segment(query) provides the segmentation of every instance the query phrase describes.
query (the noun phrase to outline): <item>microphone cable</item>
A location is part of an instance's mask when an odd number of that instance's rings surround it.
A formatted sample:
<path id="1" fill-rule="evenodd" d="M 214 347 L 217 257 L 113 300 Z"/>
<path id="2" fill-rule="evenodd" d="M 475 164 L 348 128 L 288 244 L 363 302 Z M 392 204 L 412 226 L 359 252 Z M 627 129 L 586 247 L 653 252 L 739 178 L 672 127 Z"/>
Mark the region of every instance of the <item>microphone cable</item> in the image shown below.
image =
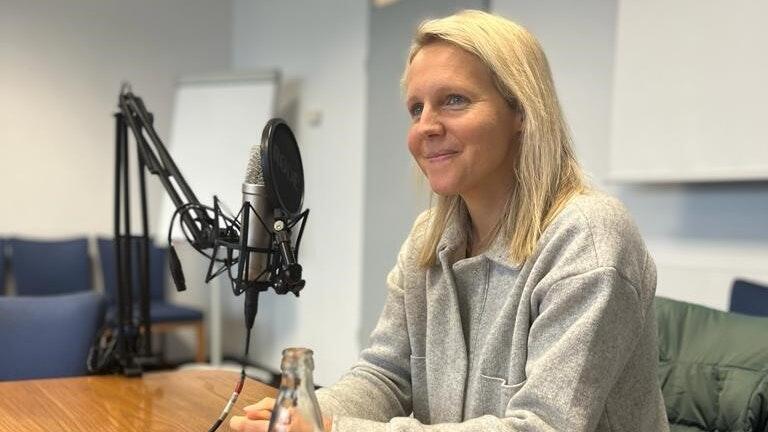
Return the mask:
<path id="1" fill-rule="evenodd" d="M 173 227 L 176 219 L 184 213 L 195 209 L 199 209 L 208 212 L 213 213 L 215 218 L 221 216 L 229 226 L 227 230 L 238 230 L 239 226 L 236 219 L 234 218 L 219 214 L 215 209 L 205 205 L 194 203 L 188 203 L 176 209 L 172 216 L 167 236 L 167 241 L 169 245 L 170 261 L 173 263 L 171 271 L 175 282 L 184 285 L 183 273 L 181 273 L 179 260 L 172 242 Z M 241 365 L 241 369 L 240 376 L 232 394 L 222 411 L 219 417 L 208 430 L 208 432 L 215 432 L 225 421 L 243 389 L 246 376 L 246 362 L 248 357 L 250 345 L 252 326 L 246 326 L 246 335 L 244 355 Z M 209 254 L 193 240 L 193 239 L 183 223 L 179 225 L 183 234 L 191 246 L 199 253 L 213 261 L 223 262 L 228 270 L 236 260 L 232 261 L 216 257 L 214 253 Z M 230 279 L 232 278 L 230 269 Z"/>
<path id="2" fill-rule="evenodd" d="M 243 388 L 246 375 L 245 371 L 251 336 L 251 328 L 247 328 L 246 336 L 245 353 L 241 365 L 241 371 L 239 380 L 229 400 L 222 411 L 219 417 L 207 432 L 213 432 L 217 430 L 228 416 L 232 408 L 235 404 Z"/>

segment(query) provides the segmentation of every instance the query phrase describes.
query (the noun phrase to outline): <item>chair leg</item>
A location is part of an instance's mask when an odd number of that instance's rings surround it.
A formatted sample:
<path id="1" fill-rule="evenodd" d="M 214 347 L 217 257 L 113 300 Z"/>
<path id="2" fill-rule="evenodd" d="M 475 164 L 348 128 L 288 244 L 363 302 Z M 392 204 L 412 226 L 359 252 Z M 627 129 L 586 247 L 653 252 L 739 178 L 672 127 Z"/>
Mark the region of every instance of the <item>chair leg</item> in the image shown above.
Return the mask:
<path id="1" fill-rule="evenodd" d="M 185 321 L 183 322 L 170 322 L 153 324 L 153 332 L 164 335 L 168 332 L 172 331 L 184 326 L 189 326 L 193 327 L 196 334 L 197 349 L 195 355 L 195 361 L 201 363 L 205 362 L 206 358 L 206 335 L 204 329 L 203 321 Z"/>
<path id="2" fill-rule="evenodd" d="M 201 363 L 205 362 L 206 354 L 206 341 L 204 327 L 202 321 L 195 324 L 195 328 L 197 335 L 197 345 L 196 362 Z"/>
<path id="3" fill-rule="evenodd" d="M 163 364 L 167 363 L 166 355 L 167 351 L 167 332 L 163 331 L 161 332 L 157 332 L 157 336 L 159 336 L 160 340 L 160 350 L 159 357 L 161 361 Z"/>

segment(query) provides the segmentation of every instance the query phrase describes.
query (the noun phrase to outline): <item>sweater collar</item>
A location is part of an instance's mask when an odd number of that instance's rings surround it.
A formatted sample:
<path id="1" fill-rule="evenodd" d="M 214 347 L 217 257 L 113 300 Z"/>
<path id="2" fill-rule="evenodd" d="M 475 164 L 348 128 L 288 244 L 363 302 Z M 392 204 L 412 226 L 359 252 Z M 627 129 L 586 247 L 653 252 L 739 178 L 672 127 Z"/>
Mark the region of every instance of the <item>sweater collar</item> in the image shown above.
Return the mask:
<path id="1" fill-rule="evenodd" d="M 449 216 L 449 220 L 437 246 L 437 255 L 444 264 L 453 264 L 458 261 L 466 258 L 467 241 L 470 224 L 470 219 L 466 206 L 462 204 L 457 207 Z M 481 255 L 503 266 L 513 269 L 519 269 L 521 266 L 514 263 L 509 259 L 508 247 L 508 240 L 502 236 L 497 236 L 491 244 Z"/>

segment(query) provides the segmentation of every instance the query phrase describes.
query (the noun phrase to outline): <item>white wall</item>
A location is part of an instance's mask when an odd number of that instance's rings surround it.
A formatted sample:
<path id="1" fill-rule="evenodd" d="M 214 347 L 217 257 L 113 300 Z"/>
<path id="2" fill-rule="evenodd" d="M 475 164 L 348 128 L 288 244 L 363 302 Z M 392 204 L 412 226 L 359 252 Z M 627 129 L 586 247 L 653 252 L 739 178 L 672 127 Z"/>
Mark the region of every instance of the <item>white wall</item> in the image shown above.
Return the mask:
<path id="1" fill-rule="evenodd" d="M 167 138 L 175 78 L 184 74 L 227 70 L 230 64 L 231 24 L 231 6 L 229 1 L 210 2 L 203 0 L 113 0 L 91 1 L 86 0 L 48 1 L 0 0 L 0 194 L 3 204 L 0 214 L 0 234 L 43 236 L 85 235 L 112 232 L 114 151 L 114 114 L 121 80 L 129 80 L 155 116 L 157 129 L 162 137 Z M 159 209 L 160 187 L 158 181 L 149 178 L 151 222 Z"/>
<path id="2" fill-rule="evenodd" d="M 768 111 L 765 107 L 768 91 L 765 80 L 768 75 L 768 56 L 764 55 L 768 41 L 768 28 L 764 25 L 768 12 L 768 2 L 741 0 L 725 2 L 704 2 L 697 0 L 619 1 L 614 77 L 611 159 L 611 178 L 639 182 L 768 180 L 768 132 L 764 124 Z"/>
<path id="3" fill-rule="evenodd" d="M 261 295 L 260 306 L 254 327 L 253 359 L 260 364 L 278 369 L 282 349 L 295 344 L 315 349 L 316 383 L 331 384 L 356 360 L 359 349 L 357 338 L 362 259 L 363 174 L 365 137 L 365 73 L 368 9 L 367 1 L 337 0 L 318 2 L 292 0 L 277 2 L 235 0 L 233 62 L 236 69 L 277 68 L 283 72 L 285 80 L 299 83 L 298 117 L 290 124 L 297 135 L 305 171 L 305 208 L 311 209 L 300 258 L 307 284 L 299 299 L 267 293 Z M 225 348 L 243 346 L 236 330 L 225 344 Z M 312 116 L 321 117 L 316 125 L 309 120 Z M 241 320 L 224 325 L 243 326 Z M 259 139 L 260 131 L 254 131 L 254 140 Z"/>
<path id="4" fill-rule="evenodd" d="M 665 183 L 650 185 L 616 184 L 607 182 L 611 128 L 611 118 L 618 0 L 589 0 L 578 2 L 555 0 L 544 2 L 505 0 L 492 0 L 491 10 L 519 22 L 533 32 L 541 42 L 550 62 L 561 102 L 573 132 L 577 154 L 596 184 L 619 196 L 625 203 L 636 220 L 656 261 L 658 272 L 657 292 L 662 295 L 723 309 L 727 307 L 730 288 L 729 280 L 737 276 L 748 276 L 757 281 L 768 282 L 768 276 L 743 256 L 768 256 L 768 182 L 717 184 L 699 184 Z M 664 104 L 664 95 L 660 95 L 659 104 Z M 713 268 L 712 262 L 721 263 Z"/>

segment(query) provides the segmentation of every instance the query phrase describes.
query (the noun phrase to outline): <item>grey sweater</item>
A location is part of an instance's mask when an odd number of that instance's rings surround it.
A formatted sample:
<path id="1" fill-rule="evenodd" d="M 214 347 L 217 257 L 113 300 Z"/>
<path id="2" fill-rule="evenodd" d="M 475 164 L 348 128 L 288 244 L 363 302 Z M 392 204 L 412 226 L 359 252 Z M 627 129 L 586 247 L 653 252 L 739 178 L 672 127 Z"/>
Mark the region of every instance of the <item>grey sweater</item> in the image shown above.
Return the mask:
<path id="1" fill-rule="evenodd" d="M 415 260 L 426 228 L 425 215 L 419 217 L 399 254 L 397 264 L 388 277 L 388 296 L 381 317 L 359 362 L 336 384 L 317 392 L 324 416 L 333 415 L 334 432 L 384 431 L 668 431 L 662 397 L 656 375 L 657 362 L 656 327 L 653 305 L 656 278 L 655 266 L 626 210 L 617 200 L 594 191 L 574 198 L 543 234 L 533 255 L 520 267 L 508 262 L 505 242 L 499 239 L 482 255 L 465 259 L 465 214 L 456 214 L 438 243 L 438 262 L 430 268 L 420 268 Z"/>

